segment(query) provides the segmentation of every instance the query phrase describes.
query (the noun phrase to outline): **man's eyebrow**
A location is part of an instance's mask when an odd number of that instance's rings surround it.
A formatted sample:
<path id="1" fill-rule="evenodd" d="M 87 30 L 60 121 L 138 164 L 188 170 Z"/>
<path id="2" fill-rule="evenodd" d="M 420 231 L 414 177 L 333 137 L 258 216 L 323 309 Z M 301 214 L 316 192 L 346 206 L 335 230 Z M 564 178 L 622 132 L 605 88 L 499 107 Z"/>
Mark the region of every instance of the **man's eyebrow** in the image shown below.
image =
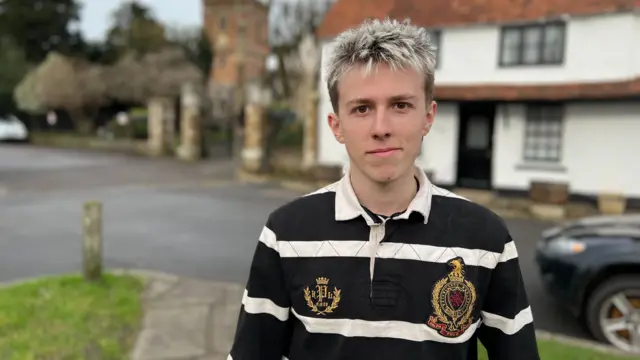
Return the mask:
<path id="1" fill-rule="evenodd" d="M 347 105 L 364 104 L 370 103 L 374 102 L 370 99 L 364 98 L 356 98 L 347 102 Z"/>
<path id="2" fill-rule="evenodd" d="M 395 95 L 389 98 L 390 102 L 404 101 L 413 100 L 417 99 L 417 96 L 410 94 L 401 94 L 399 95 Z M 369 104 L 375 102 L 371 99 L 367 98 L 356 98 L 347 102 L 347 105 L 364 104 Z"/>
<path id="3" fill-rule="evenodd" d="M 389 99 L 392 101 L 397 101 L 406 100 L 404 101 L 411 100 L 415 100 L 417 97 L 415 95 L 407 94 L 403 94 L 399 95 L 393 96 Z"/>

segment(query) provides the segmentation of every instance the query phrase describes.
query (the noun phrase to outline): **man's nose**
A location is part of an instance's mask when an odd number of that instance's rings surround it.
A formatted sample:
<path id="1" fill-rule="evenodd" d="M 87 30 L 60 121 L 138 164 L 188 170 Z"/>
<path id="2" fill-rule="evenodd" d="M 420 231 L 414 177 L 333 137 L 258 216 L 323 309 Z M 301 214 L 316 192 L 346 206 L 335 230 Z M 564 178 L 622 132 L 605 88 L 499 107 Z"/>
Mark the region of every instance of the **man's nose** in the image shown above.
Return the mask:
<path id="1" fill-rule="evenodd" d="M 372 136 L 376 138 L 383 138 L 391 136 L 391 126 L 389 114 L 384 108 L 375 112 L 375 115 L 373 120 L 372 129 Z"/>

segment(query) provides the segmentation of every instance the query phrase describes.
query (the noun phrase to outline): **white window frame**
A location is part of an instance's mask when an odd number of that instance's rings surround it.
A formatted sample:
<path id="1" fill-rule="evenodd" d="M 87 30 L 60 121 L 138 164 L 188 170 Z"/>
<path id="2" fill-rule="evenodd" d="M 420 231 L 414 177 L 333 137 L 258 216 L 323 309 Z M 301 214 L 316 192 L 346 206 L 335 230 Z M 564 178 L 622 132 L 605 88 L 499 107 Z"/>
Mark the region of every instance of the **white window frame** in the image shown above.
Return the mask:
<path id="1" fill-rule="evenodd" d="M 559 164 L 562 160 L 562 156 L 564 132 L 564 120 L 565 110 L 563 105 L 559 104 L 532 104 L 526 106 L 525 113 L 525 127 L 523 137 L 523 160 L 527 163 Z"/>

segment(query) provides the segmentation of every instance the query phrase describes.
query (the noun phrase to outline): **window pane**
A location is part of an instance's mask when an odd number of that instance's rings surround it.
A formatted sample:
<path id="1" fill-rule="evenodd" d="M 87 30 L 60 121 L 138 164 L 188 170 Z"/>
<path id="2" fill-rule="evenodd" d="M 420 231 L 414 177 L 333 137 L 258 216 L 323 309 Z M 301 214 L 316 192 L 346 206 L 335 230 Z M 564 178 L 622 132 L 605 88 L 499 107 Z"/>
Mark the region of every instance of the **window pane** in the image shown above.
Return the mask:
<path id="1" fill-rule="evenodd" d="M 466 147 L 469 149 L 484 149 L 488 148 L 489 138 L 490 137 L 489 130 L 489 124 L 486 118 L 482 117 L 471 117 L 467 125 Z"/>
<path id="2" fill-rule="evenodd" d="M 560 160 L 562 140 L 562 106 L 528 106 L 526 112 L 527 116 L 526 121 L 524 156 L 526 160 L 538 161 L 555 162 Z"/>
<path id="3" fill-rule="evenodd" d="M 542 43 L 542 36 L 543 32 L 541 27 L 531 27 L 525 29 L 523 35 L 523 45 L 524 49 L 523 54 L 523 63 L 528 64 L 532 64 L 539 63 L 541 58 L 540 50 Z"/>
<path id="4" fill-rule="evenodd" d="M 561 62 L 563 58 L 564 48 L 564 39 L 565 33 L 563 25 L 558 24 L 556 25 L 549 25 L 545 27 L 545 31 L 543 51 L 543 62 L 550 63 Z"/>
<path id="5" fill-rule="evenodd" d="M 504 64 L 516 64 L 520 61 L 519 56 L 521 46 L 520 37 L 521 33 L 519 29 L 504 29 L 502 36 L 502 45 L 501 62 Z"/>

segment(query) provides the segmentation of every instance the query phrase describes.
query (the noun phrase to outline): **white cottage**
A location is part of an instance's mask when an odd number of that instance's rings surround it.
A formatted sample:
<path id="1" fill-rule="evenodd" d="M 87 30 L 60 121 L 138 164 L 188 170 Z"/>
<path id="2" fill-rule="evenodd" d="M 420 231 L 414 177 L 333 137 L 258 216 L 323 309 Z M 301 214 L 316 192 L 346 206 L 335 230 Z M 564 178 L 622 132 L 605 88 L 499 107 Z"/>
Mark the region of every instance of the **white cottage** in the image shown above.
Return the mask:
<path id="1" fill-rule="evenodd" d="M 323 43 L 323 60 L 331 50 L 330 40 L 340 32 L 370 17 L 408 18 L 431 31 L 439 47 L 435 94 L 439 109 L 433 129 L 425 140 L 418 164 L 432 175 L 432 181 L 440 186 L 489 189 L 501 192 L 528 192 L 532 181 L 550 181 L 568 184 L 572 195 L 592 197 L 602 192 L 620 192 L 629 198 L 628 205 L 633 207 L 634 199 L 640 199 L 640 2 L 631 0 L 585 1 L 518 0 L 487 1 L 465 0 L 465 7 L 452 0 L 337 0 L 318 30 L 318 35 Z M 323 68 L 319 89 L 318 165 L 333 166 L 347 162 L 346 150 L 334 140 L 326 121 L 328 113 L 332 111 L 326 86 L 326 75 Z"/>

